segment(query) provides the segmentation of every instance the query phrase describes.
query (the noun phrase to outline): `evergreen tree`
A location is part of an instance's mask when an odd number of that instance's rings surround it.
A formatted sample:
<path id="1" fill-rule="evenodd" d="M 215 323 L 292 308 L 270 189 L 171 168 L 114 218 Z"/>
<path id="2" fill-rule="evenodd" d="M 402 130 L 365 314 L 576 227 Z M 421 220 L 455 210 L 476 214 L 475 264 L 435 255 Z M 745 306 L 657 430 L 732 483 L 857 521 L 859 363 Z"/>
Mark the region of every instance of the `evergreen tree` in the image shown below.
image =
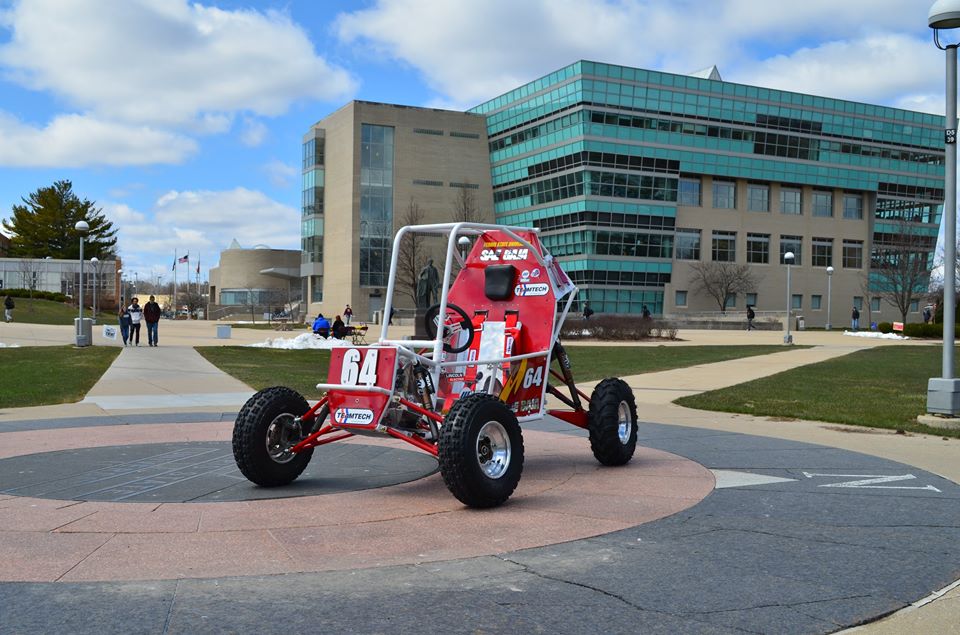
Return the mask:
<path id="1" fill-rule="evenodd" d="M 3 220 L 2 225 L 11 235 L 10 257 L 69 259 L 79 259 L 79 235 L 74 226 L 78 221 L 85 220 L 89 225 L 89 232 L 85 235 L 84 258 L 96 257 L 101 260 L 114 259 L 116 252 L 116 230 L 92 201 L 82 200 L 72 191 L 72 183 L 68 180 L 56 181 L 52 186 L 41 188 L 22 199 L 24 205 L 13 205 L 11 218 Z"/>

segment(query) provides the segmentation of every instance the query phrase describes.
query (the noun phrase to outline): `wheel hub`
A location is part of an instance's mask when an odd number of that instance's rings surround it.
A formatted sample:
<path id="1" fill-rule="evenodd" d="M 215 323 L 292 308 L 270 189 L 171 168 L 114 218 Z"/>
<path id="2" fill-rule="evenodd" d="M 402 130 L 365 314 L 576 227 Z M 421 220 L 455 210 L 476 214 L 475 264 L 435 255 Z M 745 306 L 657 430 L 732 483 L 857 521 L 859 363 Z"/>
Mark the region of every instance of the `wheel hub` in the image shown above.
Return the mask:
<path id="1" fill-rule="evenodd" d="M 287 463 L 297 456 L 289 450 L 300 441 L 301 437 L 300 423 L 294 415 L 288 413 L 284 413 L 274 418 L 268 426 L 265 441 L 268 454 L 272 460 L 278 463 Z"/>
<path id="2" fill-rule="evenodd" d="M 617 413 L 618 419 L 618 436 L 621 443 L 624 444 L 628 443 L 632 432 L 632 417 L 631 419 L 629 404 L 625 401 L 621 401 L 618 407 Z"/>
<path id="3" fill-rule="evenodd" d="M 486 476 L 493 479 L 499 478 L 505 474 L 509 467 L 511 458 L 511 446 L 509 437 L 504 427 L 498 421 L 489 421 L 482 426 L 477 438 L 476 455 L 481 469 Z"/>

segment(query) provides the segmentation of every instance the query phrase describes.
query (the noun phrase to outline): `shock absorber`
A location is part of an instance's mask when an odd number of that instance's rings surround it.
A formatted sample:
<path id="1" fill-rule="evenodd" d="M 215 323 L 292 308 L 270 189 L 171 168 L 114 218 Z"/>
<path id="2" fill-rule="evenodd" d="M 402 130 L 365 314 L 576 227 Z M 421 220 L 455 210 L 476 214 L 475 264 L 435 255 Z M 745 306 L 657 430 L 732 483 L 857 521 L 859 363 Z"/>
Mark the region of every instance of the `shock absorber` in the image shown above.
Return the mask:
<path id="1" fill-rule="evenodd" d="M 565 383 L 570 391 L 572 401 L 576 410 L 581 410 L 582 406 L 576 387 L 572 373 L 570 360 L 568 355 L 558 338 L 554 345 L 553 352 L 554 358 L 558 360 Z"/>
<path id="2" fill-rule="evenodd" d="M 417 361 L 414 367 L 414 375 L 416 379 L 417 391 L 421 401 L 421 405 L 428 410 L 433 410 L 433 401 L 432 396 L 435 390 L 431 375 L 425 366 Z"/>

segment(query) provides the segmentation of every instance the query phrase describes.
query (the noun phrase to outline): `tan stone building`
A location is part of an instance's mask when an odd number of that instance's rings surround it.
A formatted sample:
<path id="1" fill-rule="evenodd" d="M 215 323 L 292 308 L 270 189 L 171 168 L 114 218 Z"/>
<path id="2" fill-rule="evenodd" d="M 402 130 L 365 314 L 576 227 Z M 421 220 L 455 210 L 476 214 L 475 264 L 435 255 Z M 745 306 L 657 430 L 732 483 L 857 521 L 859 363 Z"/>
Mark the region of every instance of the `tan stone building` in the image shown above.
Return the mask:
<path id="1" fill-rule="evenodd" d="M 300 299 L 299 269 L 300 263 L 300 250 L 273 249 L 265 245 L 258 245 L 251 248 L 242 248 L 235 239 L 228 249 L 220 253 L 218 266 L 210 269 L 210 316 L 215 318 L 234 309 L 239 313 L 254 307 L 255 312 L 273 311 L 292 305 L 296 306 Z"/>
<path id="2" fill-rule="evenodd" d="M 303 280 L 303 296 L 309 314 L 340 315 L 349 302 L 356 320 L 370 320 L 384 305 L 394 234 L 410 218 L 411 208 L 419 211 L 419 223 L 451 222 L 465 201 L 477 221 L 493 222 L 493 203 L 485 117 L 476 114 L 357 101 L 352 101 L 313 126 L 303 139 L 302 257 L 299 270 Z M 400 308 L 413 306 L 412 299 L 397 295 Z M 439 257 L 437 245 L 426 247 Z"/>

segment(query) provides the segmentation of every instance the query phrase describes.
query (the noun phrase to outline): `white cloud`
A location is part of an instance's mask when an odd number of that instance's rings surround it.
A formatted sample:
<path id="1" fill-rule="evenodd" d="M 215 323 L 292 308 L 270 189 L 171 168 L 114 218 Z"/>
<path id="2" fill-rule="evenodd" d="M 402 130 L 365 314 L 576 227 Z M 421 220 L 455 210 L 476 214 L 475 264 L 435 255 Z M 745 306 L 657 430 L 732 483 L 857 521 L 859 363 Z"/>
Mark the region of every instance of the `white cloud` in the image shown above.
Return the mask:
<path id="1" fill-rule="evenodd" d="M 242 143 L 247 146 L 254 147 L 261 145 L 266 138 L 268 133 L 267 127 L 260 121 L 250 118 L 244 118 L 242 131 L 240 137 Z"/>
<path id="2" fill-rule="evenodd" d="M 128 205 L 108 202 L 102 205 L 105 215 L 118 229 L 118 247 L 126 270 L 166 275 L 170 280 L 174 251 L 181 255 L 190 253 L 191 271 L 195 271 L 197 257 L 201 258 L 201 270 L 203 274 L 218 261 L 220 252 L 228 247 L 234 237 L 244 246 L 265 244 L 278 249 L 299 249 L 299 211 L 271 199 L 261 192 L 242 188 L 223 191 L 170 191 L 162 195 L 148 212 L 132 209 Z"/>
<path id="3" fill-rule="evenodd" d="M 432 102 L 470 107 L 581 58 L 684 73 L 718 64 L 725 80 L 767 82 L 819 94 L 841 94 L 856 99 L 893 99 L 899 87 L 921 94 L 937 94 L 927 67 L 936 74 L 936 55 L 926 23 L 926 9 L 913 0 L 806 0 L 800 3 L 764 2 L 753 0 L 545 0 L 438 3 L 431 0 L 379 0 L 368 8 L 341 15 L 336 26 L 341 41 L 366 46 L 377 54 L 415 67 L 438 94 Z M 859 74 L 846 88 L 839 82 L 840 71 L 823 74 L 819 83 L 814 67 L 827 69 L 830 62 Z M 871 54 L 859 65 L 841 56 Z M 817 49 L 816 42 L 834 39 L 834 48 Z M 812 72 L 791 85 L 794 72 L 802 76 L 806 68 Z M 909 69 L 910 63 L 919 60 L 928 66 Z M 772 58 L 768 65 L 756 64 L 757 58 Z M 882 53 L 893 54 L 893 59 L 882 60 Z M 862 72 L 868 63 L 875 64 L 868 73 Z M 841 38 L 851 38 L 847 49 Z"/>
<path id="4" fill-rule="evenodd" d="M 286 163 L 277 159 L 273 159 L 262 167 L 272 185 L 279 188 L 291 187 L 300 171 L 294 166 Z"/>
<path id="5" fill-rule="evenodd" d="M 13 32 L 12 40 L 0 49 L 0 62 L 8 67 L 13 79 L 33 89 L 51 91 L 79 107 L 125 121 L 173 124 L 196 122 L 206 114 L 245 111 L 268 116 L 282 114 L 294 99 L 340 100 L 354 89 L 354 81 L 345 70 L 332 66 L 317 55 L 306 33 L 286 15 L 276 11 L 224 10 L 182 0 L 128 0 L 111 3 L 107 11 L 100 0 L 34 0 L 15 4 L 8 16 Z"/>
<path id="6" fill-rule="evenodd" d="M 57 116 L 42 128 L 28 125 L 5 113 L 0 112 L 0 166 L 17 167 L 69 167 L 166 164 L 177 164 L 197 151 L 197 145 L 193 140 L 182 135 L 146 126 L 112 122 L 89 115 L 70 114 Z"/>

